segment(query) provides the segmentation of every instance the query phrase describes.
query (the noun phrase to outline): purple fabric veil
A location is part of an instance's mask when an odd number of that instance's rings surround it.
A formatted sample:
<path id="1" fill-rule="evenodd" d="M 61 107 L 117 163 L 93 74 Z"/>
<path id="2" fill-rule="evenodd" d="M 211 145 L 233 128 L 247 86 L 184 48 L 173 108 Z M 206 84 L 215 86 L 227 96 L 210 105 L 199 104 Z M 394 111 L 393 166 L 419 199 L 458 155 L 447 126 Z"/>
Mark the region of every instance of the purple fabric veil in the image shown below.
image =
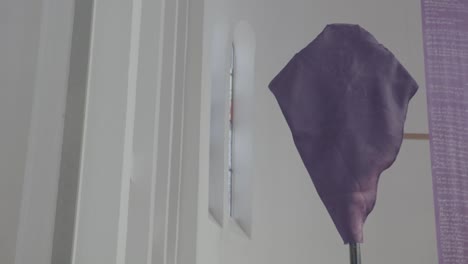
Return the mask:
<path id="1" fill-rule="evenodd" d="M 363 243 L 363 224 L 374 206 L 376 199 L 377 187 L 380 174 L 394 162 L 401 146 L 408 104 L 419 87 L 415 81 L 389 50 L 379 43 L 369 32 L 357 25 L 333 24 L 327 26 L 315 40 L 293 57 L 284 69 L 274 78 L 269 87 L 275 96 L 290 128 L 296 146 L 312 180 L 337 229 L 345 243 Z"/>

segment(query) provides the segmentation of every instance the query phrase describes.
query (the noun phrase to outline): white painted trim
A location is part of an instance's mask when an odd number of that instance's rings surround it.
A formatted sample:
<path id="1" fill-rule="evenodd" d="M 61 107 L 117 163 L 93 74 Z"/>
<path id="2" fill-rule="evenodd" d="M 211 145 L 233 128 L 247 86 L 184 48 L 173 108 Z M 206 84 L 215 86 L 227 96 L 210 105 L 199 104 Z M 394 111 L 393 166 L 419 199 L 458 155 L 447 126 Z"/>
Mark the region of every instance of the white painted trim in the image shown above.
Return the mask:
<path id="1" fill-rule="evenodd" d="M 126 264 L 126 254 L 128 229 L 130 185 L 130 180 L 133 174 L 133 145 L 135 117 L 136 95 L 138 72 L 139 56 L 140 34 L 142 5 L 141 0 L 132 0 L 132 6 L 130 40 L 128 76 L 127 98 L 125 131 L 124 138 L 123 160 L 122 179 L 122 185 L 120 199 L 119 231 L 117 254 L 117 263 Z"/>
<path id="2" fill-rule="evenodd" d="M 66 108 L 64 118 L 63 138 L 60 169 L 60 173 L 55 220 L 53 252 L 52 253 L 52 264 L 56 264 L 71 263 L 73 247 L 77 197 L 80 169 L 85 106 L 88 75 L 89 51 L 93 10 L 93 0 L 82 0 L 75 1 L 72 42 L 70 54 L 69 71 L 66 104 Z"/>
<path id="3" fill-rule="evenodd" d="M 93 0 L 92 7 L 91 26 L 90 30 L 89 43 L 88 61 L 87 70 L 86 93 L 84 105 L 83 128 L 82 135 L 81 148 L 80 159 L 79 172 L 79 176 L 77 190 L 76 203 L 75 220 L 73 240 L 71 262 L 75 264 L 75 261 L 77 249 L 79 227 L 80 223 L 80 219 L 79 215 L 81 211 L 80 193 L 82 189 L 82 179 L 83 165 L 83 160 L 85 153 L 84 149 L 85 145 L 86 134 L 85 132 L 87 128 L 88 114 L 87 112 L 89 99 L 89 90 L 91 79 L 90 74 L 92 69 L 93 63 L 93 23 L 96 16 L 95 5 L 95 0 Z"/>
<path id="4" fill-rule="evenodd" d="M 127 238 L 138 243 L 146 240 L 148 251 L 132 251 L 128 257 L 136 256 L 137 252 L 142 252 L 146 256 L 138 258 L 138 263 L 171 264 L 196 263 L 196 248 L 198 192 L 198 159 L 200 119 L 203 0 L 160 0 L 156 3 L 152 0 L 135 0 L 133 7 L 126 1 L 95 1 L 90 52 L 88 88 L 84 126 L 83 144 L 73 258 L 73 264 L 98 263 L 123 263 L 127 256 Z M 139 149 L 144 157 L 142 164 L 139 157 L 133 164 L 135 136 L 142 131 L 141 120 L 155 120 L 152 135 L 145 134 L 150 145 Z M 149 199 L 148 211 L 128 207 L 131 196 L 130 174 L 135 174 L 132 185 L 136 190 L 144 190 L 137 199 Z M 138 230 L 133 226 L 139 222 L 129 216 L 128 212 L 135 212 L 148 220 L 148 226 Z M 142 103 L 149 107 L 150 112 L 143 113 L 137 110 Z M 153 98 L 146 100 L 139 96 L 140 92 Z M 149 236 L 145 238 L 140 232 L 147 228 Z M 147 7 L 162 7 L 148 12 Z M 152 70 L 156 80 L 147 75 Z M 151 186 L 141 189 L 143 183 Z M 141 18 L 141 26 L 135 25 Z M 140 13 L 134 8 L 143 8 Z M 142 113 L 149 116 L 141 119 Z M 149 54 L 150 60 L 144 60 Z M 153 109 L 150 104 L 157 104 Z M 152 15 L 157 18 L 148 19 Z M 155 35 L 151 35 L 151 27 Z"/>
<path id="5" fill-rule="evenodd" d="M 156 210 L 156 196 L 157 168 L 157 158 L 159 146 L 160 108 L 159 106 L 161 102 L 161 82 L 159 82 L 162 76 L 163 63 L 162 56 L 164 48 L 162 42 L 164 38 L 164 22 L 166 18 L 165 14 L 166 2 L 167 1 L 161 0 L 160 5 L 161 8 L 159 20 L 157 40 L 158 43 L 157 48 L 157 55 L 158 60 L 157 64 L 156 75 L 158 81 L 156 85 L 156 103 L 154 119 L 154 131 L 152 157 L 152 167 L 150 197 L 149 232 L 147 250 L 147 264 L 153 263 L 154 251 L 154 246 L 157 242 L 155 222 L 157 221 Z"/>
<path id="6" fill-rule="evenodd" d="M 135 67 L 136 63 L 131 63 L 132 24 L 134 23 L 133 1 L 117 0 L 103 0 L 94 2 L 94 10 L 87 100 L 83 142 L 83 149 L 79 189 L 73 263 L 77 264 L 100 263 L 112 263 L 121 264 L 125 263 L 125 253 L 127 233 L 128 201 L 130 180 L 132 140 L 135 86 L 129 86 L 131 67 Z"/>
<path id="7" fill-rule="evenodd" d="M 24 179 L 23 192 L 20 213 L 20 220 L 16 247 L 15 264 L 27 264 L 31 263 L 50 264 L 52 253 L 55 213 L 59 175 L 63 128 L 69 64 L 73 19 L 74 0 L 44 0 L 42 4 L 42 10 L 39 48 L 34 91 L 34 97 L 31 126 L 29 132 L 27 161 Z"/>
<path id="8" fill-rule="evenodd" d="M 162 49 L 161 40 L 162 24 L 161 20 L 164 16 L 164 11 L 161 7 L 165 2 L 161 0 L 142 0 L 142 6 L 139 51 L 139 65 L 137 83 L 137 90 L 134 133 L 134 145 L 133 152 L 134 156 L 133 177 L 131 182 L 128 221 L 127 251 L 126 262 L 134 264 L 150 264 L 152 258 L 154 213 L 156 180 L 156 164 L 158 140 L 159 103 L 160 95 L 160 76 Z"/>
<path id="9" fill-rule="evenodd" d="M 172 158 L 172 143 L 174 86 L 174 60 L 176 48 L 176 11 L 177 1 L 164 1 L 162 8 L 164 16 L 162 22 L 160 41 L 160 68 L 158 84 L 157 129 L 155 137 L 157 147 L 155 156 L 156 160 L 155 169 L 155 185 L 151 196 L 154 197 L 154 206 L 151 213 L 153 220 L 151 228 L 154 232 L 152 234 L 151 263 L 167 264 L 168 237 L 170 178 Z"/>
<path id="10" fill-rule="evenodd" d="M 198 234 L 199 204 L 199 179 L 200 173 L 201 129 L 202 76 L 203 54 L 203 40 L 204 0 L 188 0 L 187 25 L 187 43 L 185 83 L 184 100 L 183 137 L 181 187 L 180 195 L 179 226 L 177 260 L 178 264 L 200 263 L 198 259 L 198 253 L 197 236 L 202 234 Z M 206 208 L 202 211 L 208 213 Z"/>
<path id="11" fill-rule="evenodd" d="M 180 183 L 183 118 L 184 93 L 185 85 L 184 81 L 185 71 L 187 23 L 187 0 L 165 1 L 163 10 L 164 14 L 161 42 L 161 65 L 159 93 L 158 118 L 157 144 L 156 173 L 156 184 L 153 194 L 155 201 L 152 213 L 155 217 L 151 230 L 154 230 L 152 246 L 152 263 L 177 263 L 179 220 Z"/>
<path id="12" fill-rule="evenodd" d="M 197 263 L 197 250 L 198 184 L 198 173 L 199 153 L 201 81 L 203 0 L 166 0 L 163 6 L 164 17 L 161 34 L 161 68 L 160 77 L 157 131 L 157 143 L 156 184 L 153 194 L 155 198 L 154 210 L 151 214 L 155 216 L 153 228 L 152 264 L 174 264 Z"/>

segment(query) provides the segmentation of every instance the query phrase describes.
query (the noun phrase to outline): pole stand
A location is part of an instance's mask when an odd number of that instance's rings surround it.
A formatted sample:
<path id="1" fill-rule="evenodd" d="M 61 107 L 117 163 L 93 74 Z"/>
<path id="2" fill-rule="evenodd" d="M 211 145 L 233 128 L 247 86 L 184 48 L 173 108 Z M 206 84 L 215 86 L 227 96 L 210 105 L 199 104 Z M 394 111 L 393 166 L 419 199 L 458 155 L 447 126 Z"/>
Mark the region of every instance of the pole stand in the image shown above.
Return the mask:
<path id="1" fill-rule="evenodd" d="M 361 264 L 361 259 L 360 244 L 356 243 L 351 243 L 349 244 L 350 254 L 350 264 Z"/>

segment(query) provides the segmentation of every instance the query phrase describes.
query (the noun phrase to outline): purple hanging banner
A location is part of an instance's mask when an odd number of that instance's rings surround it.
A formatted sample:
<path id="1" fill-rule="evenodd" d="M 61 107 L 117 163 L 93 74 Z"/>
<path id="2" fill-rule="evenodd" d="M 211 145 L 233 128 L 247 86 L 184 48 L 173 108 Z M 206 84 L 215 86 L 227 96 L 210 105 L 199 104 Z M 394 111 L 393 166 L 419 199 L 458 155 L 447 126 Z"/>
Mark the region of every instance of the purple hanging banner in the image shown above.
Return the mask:
<path id="1" fill-rule="evenodd" d="M 431 140 L 431 153 L 438 242 L 439 258 L 439 264 L 468 264 L 468 0 L 422 0 L 422 10 L 425 53 L 426 79 Z"/>

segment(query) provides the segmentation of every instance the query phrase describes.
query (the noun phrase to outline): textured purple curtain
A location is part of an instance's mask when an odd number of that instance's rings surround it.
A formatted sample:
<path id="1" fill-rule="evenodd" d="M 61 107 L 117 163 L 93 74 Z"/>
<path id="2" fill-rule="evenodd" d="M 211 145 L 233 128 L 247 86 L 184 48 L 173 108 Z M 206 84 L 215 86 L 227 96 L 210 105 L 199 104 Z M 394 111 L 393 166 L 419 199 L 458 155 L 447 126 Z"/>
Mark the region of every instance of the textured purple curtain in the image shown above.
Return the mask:
<path id="1" fill-rule="evenodd" d="M 431 141 L 432 168 L 439 254 L 439 264 L 468 264 L 468 0 L 452 0 L 436 1 L 422 0 L 422 8 L 428 105 Z"/>

